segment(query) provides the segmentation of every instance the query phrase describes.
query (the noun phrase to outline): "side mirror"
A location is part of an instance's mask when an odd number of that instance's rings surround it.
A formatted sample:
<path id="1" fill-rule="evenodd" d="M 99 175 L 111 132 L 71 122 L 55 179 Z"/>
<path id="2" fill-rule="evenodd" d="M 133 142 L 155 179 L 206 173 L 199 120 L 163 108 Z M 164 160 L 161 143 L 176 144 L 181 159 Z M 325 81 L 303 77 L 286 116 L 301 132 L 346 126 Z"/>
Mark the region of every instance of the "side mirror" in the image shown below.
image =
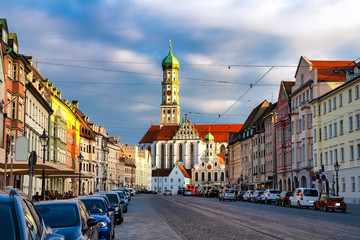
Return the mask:
<path id="1" fill-rule="evenodd" d="M 124 204 L 125 202 L 126 201 L 121 201 L 121 204 Z"/>
<path id="2" fill-rule="evenodd" d="M 98 222 L 99 221 L 93 218 L 89 218 L 87 221 L 87 226 L 90 227 L 95 226 Z"/>
<path id="3" fill-rule="evenodd" d="M 113 207 L 111 207 L 107 210 L 111 211 L 115 211 L 115 208 Z"/>

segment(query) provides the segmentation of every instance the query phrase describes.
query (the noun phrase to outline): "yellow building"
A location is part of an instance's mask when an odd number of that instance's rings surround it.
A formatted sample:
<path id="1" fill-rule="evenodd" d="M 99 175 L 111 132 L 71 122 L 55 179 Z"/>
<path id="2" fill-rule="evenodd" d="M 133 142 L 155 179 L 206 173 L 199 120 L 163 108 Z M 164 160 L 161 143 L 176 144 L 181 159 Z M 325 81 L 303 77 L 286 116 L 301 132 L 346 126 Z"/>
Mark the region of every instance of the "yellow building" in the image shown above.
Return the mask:
<path id="1" fill-rule="evenodd" d="M 334 166 L 337 162 L 340 166 L 338 173 L 338 191 L 339 195 L 344 197 L 347 202 L 355 203 L 360 203 L 360 96 L 359 89 L 360 81 L 358 67 L 353 70 L 347 71 L 347 81 L 342 85 L 311 101 L 313 120 L 314 158 L 313 167 L 315 176 L 319 177 L 323 174 L 327 177 L 326 181 L 317 180 L 314 185 L 324 192 L 329 189 L 330 194 L 337 194 L 337 180 Z"/>

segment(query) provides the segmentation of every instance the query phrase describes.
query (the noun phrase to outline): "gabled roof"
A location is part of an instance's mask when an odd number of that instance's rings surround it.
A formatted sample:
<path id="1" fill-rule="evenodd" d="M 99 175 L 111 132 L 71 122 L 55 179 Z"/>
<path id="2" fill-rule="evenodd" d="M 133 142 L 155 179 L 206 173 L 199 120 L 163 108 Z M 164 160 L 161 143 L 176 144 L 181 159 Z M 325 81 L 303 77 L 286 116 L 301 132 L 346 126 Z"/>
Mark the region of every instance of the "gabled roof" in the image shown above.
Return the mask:
<path id="1" fill-rule="evenodd" d="M 199 135 L 203 141 L 205 141 L 205 137 L 209 132 L 209 125 L 210 127 L 210 131 L 214 138 L 214 142 L 226 142 L 228 139 L 228 132 L 237 132 L 241 130 L 243 124 L 225 124 L 203 125 L 195 125 L 194 123 L 194 127 Z M 155 141 L 164 140 L 172 140 L 179 128 L 179 126 L 162 126 L 160 129 L 160 125 L 152 125 L 144 136 L 139 143 L 151 143 Z"/>
<path id="2" fill-rule="evenodd" d="M 267 108 L 262 108 L 265 106 L 267 107 L 269 105 L 267 101 L 265 100 L 261 103 L 255 108 L 252 111 L 245 122 L 242 129 L 244 130 L 250 128 L 253 124 L 262 114 Z"/>
<path id="3" fill-rule="evenodd" d="M 295 85 L 295 81 L 281 81 L 281 87 L 282 87 L 284 91 L 288 101 L 290 101 L 289 95 L 291 94 L 291 90 L 294 85 Z M 280 95 L 280 92 L 279 93 Z"/>
<path id="4" fill-rule="evenodd" d="M 179 164 L 177 164 L 177 165 L 184 176 L 184 177 L 188 178 L 192 178 L 190 177 L 191 175 L 191 170 L 189 169 L 185 169 L 184 166 L 183 166 Z M 190 171 L 190 175 L 189 172 L 188 171 Z"/>
<path id="5" fill-rule="evenodd" d="M 152 177 L 157 177 L 157 176 L 161 177 L 165 177 L 169 176 L 172 170 L 173 169 L 169 168 L 167 169 L 158 169 L 152 170 Z"/>
<path id="6" fill-rule="evenodd" d="M 217 155 L 219 159 L 219 164 L 225 165 L 225 154 L 217 154 Z"/>

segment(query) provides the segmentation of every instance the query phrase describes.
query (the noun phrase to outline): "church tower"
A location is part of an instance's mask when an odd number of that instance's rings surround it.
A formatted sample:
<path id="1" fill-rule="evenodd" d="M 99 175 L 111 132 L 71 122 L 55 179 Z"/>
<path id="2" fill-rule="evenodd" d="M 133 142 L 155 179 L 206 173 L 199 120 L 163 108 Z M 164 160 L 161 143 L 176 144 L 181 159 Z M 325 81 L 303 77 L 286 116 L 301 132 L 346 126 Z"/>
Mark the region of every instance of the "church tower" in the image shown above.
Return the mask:
<path id="1" fill-rule="evenodd" d="M 169 54 L 164 58 L 162 62 L 163 78 L 161 85 L 162 85 L 162 93 L 161 114 L 160 125 L 180 125 L 180 116 L 179 93 L 179 89 L 178 72 L 180 65 L 178 61 L 172 54 L 171 40 L 170 42 L 170 47 Z"/>

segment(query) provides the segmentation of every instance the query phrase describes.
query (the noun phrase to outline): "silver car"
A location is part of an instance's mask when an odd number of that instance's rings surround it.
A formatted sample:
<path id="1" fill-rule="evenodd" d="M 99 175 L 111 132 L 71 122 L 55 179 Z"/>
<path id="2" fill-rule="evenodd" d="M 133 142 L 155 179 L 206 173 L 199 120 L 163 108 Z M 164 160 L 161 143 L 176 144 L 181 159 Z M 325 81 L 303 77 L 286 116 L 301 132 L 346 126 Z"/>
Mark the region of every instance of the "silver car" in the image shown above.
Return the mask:
<path id="1" fill-rule="evenodd" d="M 243 200 L 246 201 L 250 201 L 251 195 L 252 195 L 254 191 L 252 190 L 248 190 L 248 192 L 247 190 L 243 196 Z"/>
<path id="2" fill-rule="evenodd" d="M 226 201 L 224 200 L 236 201 L 236 197 L 235 190 L 231 189 L 225 189 L 220 192 L 219 201 Z"/>

